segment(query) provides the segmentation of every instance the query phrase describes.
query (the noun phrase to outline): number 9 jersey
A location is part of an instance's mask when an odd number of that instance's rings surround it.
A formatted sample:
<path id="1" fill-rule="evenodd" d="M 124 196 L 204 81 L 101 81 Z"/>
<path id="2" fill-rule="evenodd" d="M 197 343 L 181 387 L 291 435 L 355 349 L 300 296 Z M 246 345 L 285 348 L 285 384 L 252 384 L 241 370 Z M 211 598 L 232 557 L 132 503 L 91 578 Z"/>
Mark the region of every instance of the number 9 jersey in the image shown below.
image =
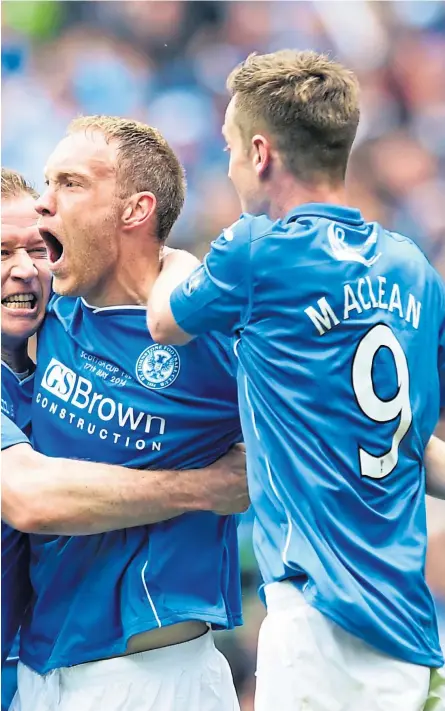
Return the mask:
<path id="1" fill-rule="evenodd" d="M 265 584 L 290 578 L 303 590 L 306 601 L 349 632 L 391 656 L 410 662 L 433 667 L 443 663 L 433 602 L 424 578 L 426 534 L 424 450 L 445 405 L 445 290 L 443 282 L 415 244 L 406 238 L 364 221 L 358 210 L 329 205 L 308 204 L 291 211 L 284 219 L 273 223 L 265 217 L 244 216 L 213 243 L 204 263 L 171 296 L 171 309 L 181 329 L 194 335 L 216 328 L 233 335 L 238 361 L 238 385 L 243 430 L 247 448 L 249 488 L 255 513 L 254 546 Z"/>

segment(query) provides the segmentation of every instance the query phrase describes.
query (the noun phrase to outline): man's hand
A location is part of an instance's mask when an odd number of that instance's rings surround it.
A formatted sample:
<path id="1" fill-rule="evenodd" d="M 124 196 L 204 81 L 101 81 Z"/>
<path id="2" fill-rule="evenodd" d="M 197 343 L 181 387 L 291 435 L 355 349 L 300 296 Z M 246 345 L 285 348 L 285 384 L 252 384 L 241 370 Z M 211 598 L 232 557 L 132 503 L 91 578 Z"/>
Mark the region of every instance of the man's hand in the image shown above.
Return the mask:
<path id="1" fill-rule="evenodd" d="M 178 345 L 183 345 L 190 341 L 192 336 L 186 333 L 177 325 L 170 308 L 170 297 L 173 290 L 192 273 L 195 268 L 200 265 L 199 260 L 191 254 L 185 251 L 164 247 L 161 253 L 161 270 L 152 288 L 147 307 L 147 325 L 154 342 L 167 343 L 166 336 L 174 334 L 173 342 Z M 160 325 L 161 316 L 163 321 L 162 329 Z"/>
<path id="2" fill-rule="evenodd" d="M 243 444 L 239 444 L 232 447 L 229 452 L 207 468 L 209 475 L 209 484 L 211 488 L 207 491 L 212 510 L 219 515 L 225 515 L 245 512 L 250 504 L 247 487 L 246 470 L 246 461 L 245 448 Z"/>

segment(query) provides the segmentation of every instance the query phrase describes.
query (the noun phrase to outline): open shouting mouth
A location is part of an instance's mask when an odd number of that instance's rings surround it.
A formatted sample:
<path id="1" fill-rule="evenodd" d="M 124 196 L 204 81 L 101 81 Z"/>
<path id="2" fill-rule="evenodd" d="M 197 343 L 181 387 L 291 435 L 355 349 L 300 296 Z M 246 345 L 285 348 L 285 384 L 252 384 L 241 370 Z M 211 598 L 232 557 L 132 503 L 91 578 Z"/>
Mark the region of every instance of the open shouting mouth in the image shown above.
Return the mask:
<path id="1" fill-rule="evenodd" d="M 56 265 L 62 258 L 64 249 L 62 244 L 58 237 L 48 230 L 44 229 L 40 229 L 39 231 L 47 247 L 48 254 L 48 258 L 51 265 Z"/>

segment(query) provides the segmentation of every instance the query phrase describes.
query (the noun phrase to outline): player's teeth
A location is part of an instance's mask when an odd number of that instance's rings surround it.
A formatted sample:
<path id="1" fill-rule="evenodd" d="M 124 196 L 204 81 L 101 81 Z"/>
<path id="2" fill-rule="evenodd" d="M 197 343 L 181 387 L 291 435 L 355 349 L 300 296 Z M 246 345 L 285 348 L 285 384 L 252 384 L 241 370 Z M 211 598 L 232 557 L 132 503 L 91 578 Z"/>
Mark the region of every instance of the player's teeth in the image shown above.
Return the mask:
<path id="1" fill-rule="evenodd" d="M 8 303 L 13 302 L 28 301 L 32 301 L 34 297 L 33 294 L 18 294 L 9 296 L 4 299 L 4 303 L 6 302 Z"/>
<path id="2" fill-rule="evenodd" d="M 3 304 L 8 307 L 7 308 L 15 310 L 20 309 L 31 309 L 33 306 L 34 297 L 31 295 L 20 294 L 9 297 L 3 300 Z"/>

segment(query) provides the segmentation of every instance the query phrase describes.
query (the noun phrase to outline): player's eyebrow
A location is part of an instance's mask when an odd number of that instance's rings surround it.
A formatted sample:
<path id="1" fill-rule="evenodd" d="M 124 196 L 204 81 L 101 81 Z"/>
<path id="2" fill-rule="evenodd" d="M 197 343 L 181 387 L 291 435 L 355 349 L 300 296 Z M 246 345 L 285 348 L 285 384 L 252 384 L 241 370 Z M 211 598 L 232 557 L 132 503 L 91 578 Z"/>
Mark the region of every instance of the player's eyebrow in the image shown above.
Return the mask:
<path id="1" fill-rule="evenodd" d="M 85 174 L 80 172 L 74 171 L 56 171 L 52 176 L 52 181 L 59 183 L 63 181 L 68 179 L 72 180 L 76 180 L 80 182 L 89 182 L 90 178 Z M 46 180 L 49 180 L 49 174 L 46 170 L 44 175 Z"/>
<path id="2" fill-rule="evenodd" d="M 3 237 L 2 235 L 1 244 L 2 248 L 16 248 L 17 242 L 21 240 L 18 235 L 13 237 Z M 27 237 L 27 247 L 36 247 L 45 246 L 44 240 L 37 234 L 34 236 Z M 27 226 L 28 229 L 34 229 L 36 226 L 36 224 Z"/>

